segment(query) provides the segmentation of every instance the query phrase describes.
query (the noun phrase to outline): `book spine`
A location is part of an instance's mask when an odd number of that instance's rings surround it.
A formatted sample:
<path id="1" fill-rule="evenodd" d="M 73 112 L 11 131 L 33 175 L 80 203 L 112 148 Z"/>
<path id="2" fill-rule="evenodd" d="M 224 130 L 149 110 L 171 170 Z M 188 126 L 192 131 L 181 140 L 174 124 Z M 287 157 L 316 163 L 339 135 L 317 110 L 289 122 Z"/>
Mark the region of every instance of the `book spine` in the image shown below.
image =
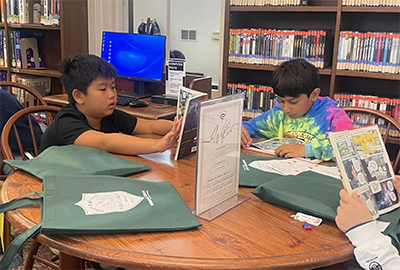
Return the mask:
<path id="1" fill-rule="evenodd" d="M 3 37 L 2 42 L 3 46 L 4 58 L 4 66 L 7 67 L 8 67 L 8 60 L 7 51 L 8 47 L 7 49 L 7 44 L 6 33 L 4 29 L 2 30 L 3 34 Z"/>
<path id="2" fill-rule="evenodd" d="M 5 67 L 4 58 L 4 52 L 3 43 L 4 45 L 3 40 L 4 31 L 2 28 L 0 31 L 0 65 L 1 67 Z"/>
<path id="3" fill-rule="evenodd" d="M 40 0 L 40 22 L 43 26 L 45 23 L 45 3 L 48 1 L 46 0 Z"/>
<path id="4" fill-rule="evenodd" d="M 15 47 L 15 41 L 14 34 L 15 34 L 13 30 L 9 32 L 10 38 L 10 49 L 11 63 L 11 67 L 16 68 L 16 64 Z"/>
<path id="5" fill-rule="evenodd" d="M 12 23 L 12 19 L 11 6 L 11 1 L 13 0 L 6 0 L 6 4 L 7 16 L 7 23 Z"/>
<path id="6" fill-rule="evenodd" d="M 14 0 L 14 23 L 20 23 L 19 12 L 19 0 Z"/>

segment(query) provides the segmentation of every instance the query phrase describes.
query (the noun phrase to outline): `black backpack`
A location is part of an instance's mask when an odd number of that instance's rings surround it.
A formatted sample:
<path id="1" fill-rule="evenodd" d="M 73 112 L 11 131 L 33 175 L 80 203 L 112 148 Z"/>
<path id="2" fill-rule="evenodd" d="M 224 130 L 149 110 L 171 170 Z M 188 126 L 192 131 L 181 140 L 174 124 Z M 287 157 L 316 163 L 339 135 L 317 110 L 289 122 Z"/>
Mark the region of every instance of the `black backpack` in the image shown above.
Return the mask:
<path id="1" fill-rule="evenodd" d="M 147 34 L 146 31 L 146 23 L 142 21 L 138 27 L 138 33 L 141 34 Z"/>
<path id="2" fill-rule="evenodd" d="M 150 26 L 150 35 L 161 35 L 160 27 L 159 26 L 156 20 L 157 19 L 153 19 L 152 21 L 151 19 Z"/>

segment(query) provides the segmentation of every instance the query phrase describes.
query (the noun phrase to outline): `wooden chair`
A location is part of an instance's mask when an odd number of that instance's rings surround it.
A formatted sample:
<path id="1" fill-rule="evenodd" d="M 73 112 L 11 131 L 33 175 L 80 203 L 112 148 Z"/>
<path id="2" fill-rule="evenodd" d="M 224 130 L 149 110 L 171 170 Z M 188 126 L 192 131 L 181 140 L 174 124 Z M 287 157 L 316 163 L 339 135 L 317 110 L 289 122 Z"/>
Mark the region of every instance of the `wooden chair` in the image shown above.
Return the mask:
<path id="1" fill-rule="evenodd" d="M 11 130 L 13 130 L 19 149 L 19 153 L 24 161 L 28 158 L 23 147 L 20 134 L 16 125 L 16 121 L 25 117 L 28 121 L 30 130 L 30 134 L 33 144 L 33 155 L 36 156 L 39 154 L 39 147 L 36 142 L 35 131 L 34 133 L 33 127 L 31 114 L 38 113 L 45 113 L 46 117 L 44 120 L 48 126 L 53 120 L 55 115 L 61 109 L 58 107 L 50 106 L 44 105 L 46 106 L 37 106 L 25 108 L 16 113 L 8 120 L 3 129 L 0 141 L 1 151 L 4 159 L 15 159 L 15 155 L 12 150 L 9 142 Z M 28 256 L 25 263 L 25 269 L 32 269 L 35 260 L 39 261 L 46 265 L 55 269 L 59 269 L 58 265 L 52 261 L 47 260 L 37 255 L 37 251 L 40 245 L 37 241 L 33 240 Z M 4 218 L 4 238 L 5 246 L 8 247 L 11 239 L 11 224 Z M 11 167 L 15 172 L 15 168 Z"/>
<path id="2" fill-rule="evenodd" d="M 8 92 L 10 93 L 16 97 L 18 101 L 20 101 L 23 107 L 27 107 L 35 105 L 47 105 L 47 104 L 43 97 L 37 92 L 33 89 L 25 85 L 19 83 L 7 81 L 4 81 L 0 82 L 0 87 L 8 87 Z M 6 177 L 5 176 L 4 172 L 2 170 L 4 164 L 3 163 L 3 158 L 0 152 L 0 181 L 4 181 Z"/>
<path id="3" fill-rule="evenodd" d="M 210 76 L 205 76 L 207 77 L 196 78 L 192 80 L 189 86 L 189 88 L 202 92 L 207 93 L 209 99 L 211 98 L 212 86 L 212 77 Z"/>
<path id="4" fill-rule="evenodd" d="M 12 94 L 16 97 L 18 101 L 20 101 L 23 107 L 29 107 L 43 105 L 47 105 L 47 104 L 43 97 L 35 90 L 25 85 L 19 83 L 7 81 L 2 81 L 4 82 L 0 82 L 0 87 L 8 87 L 8 92 Z"/>
<path id="5" fill-rule="evenodd" d="M 399 145 L 400 137 L 400 123 L 393 118 L 386 114 L 376 110 L 366 108 L 358 107 L 343 107 L 342 109 L 347 112 L 355 127 L 376 124 L 378 124 L 385 145 L 392 144 Z M 393 162 L 393 169 L 396 175 L 400 173 L 400 148 Z"/>
<path id="6" fill-rule="evenodd" d="M 204 74 L 203 73 L 193 72 L 186 72 L 185 77 L 185 85 L 183 86 L 188 87 L 189 87 L 191 83 L 194 79 L 196 79 L 204 77 Z"/>

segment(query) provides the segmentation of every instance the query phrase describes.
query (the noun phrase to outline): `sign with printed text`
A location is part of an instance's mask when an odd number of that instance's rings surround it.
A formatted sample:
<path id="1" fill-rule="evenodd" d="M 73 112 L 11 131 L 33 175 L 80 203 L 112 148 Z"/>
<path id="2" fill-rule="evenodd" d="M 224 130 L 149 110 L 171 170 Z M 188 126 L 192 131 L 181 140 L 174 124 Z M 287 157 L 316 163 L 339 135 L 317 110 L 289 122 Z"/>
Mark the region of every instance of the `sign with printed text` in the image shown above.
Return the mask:
<path id="1" fill-rule="evenodd" d="M 166 87 L 165 94 L 168 95 L 174 96 L 178 96 L 180 86 L 184 86 L 185 76 L 186 75 L 185 68 L 185 61 L 181 60 L 167 59 L 166 62 Z"/>

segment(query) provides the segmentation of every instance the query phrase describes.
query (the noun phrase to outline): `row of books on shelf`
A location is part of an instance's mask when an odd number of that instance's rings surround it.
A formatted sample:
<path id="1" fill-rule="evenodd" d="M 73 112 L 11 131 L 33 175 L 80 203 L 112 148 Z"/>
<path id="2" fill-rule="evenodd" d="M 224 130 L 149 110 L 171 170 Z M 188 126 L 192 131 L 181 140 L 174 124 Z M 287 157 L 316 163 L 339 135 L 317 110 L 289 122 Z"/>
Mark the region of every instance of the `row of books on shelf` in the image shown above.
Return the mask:
<path id="1" fill-rule="evenodd" d="M 58 26 L 60 18 L 59 0 L 6 0 L 6 9 L 7 23 L 18 24 L 24 24 L 28 23 L 33 24 L 40 24 L 45 25 Z M 5 21 L 3 17 L 2 19 L 3 23 Z"/>
<path id="2" fill-rule="evenodd" d="M 37 92 L 42 96 L 49 95 L 51 88 L 51 78 L 49 77 L 34 76 L 15 74 L 11 74 L 11 81 L 26 85 L 33 89 Z M 12 87 L 11 92 L 16 98 L 16 99 L 22 103 L 26 103 L 28 100 L 27 105 L 34 104 L 33 100 L 33 96 L 21 89 L 16 87 Z M 7 72 L 0 72 L 0 81 L 7 81 Z M 8 90 L 7 87 L 1 87 L 2 90 Z M 24 95 L 25 92 L 25 97 Z"/>
<path id="3" fill-rule="evenodd" d="M 17 74 L 13 73 L 12 75 L 11 73 L 11 81 L 26 85 L 35 90 L 42 96 L 45 96 L 49 94 L 51 89 L 51 77 L 34 76 Z M 19 89 L 17 88 L 13 88 L 13 90 L 15 89 Z"/>
<path id="4" fill-rule="evenodd" d="M 323 68 L 329 65 L 330 57 L 326 54 L 331 50 L 327 50 L 327 41 L 330 31 L 318 30 L 309 30 L 305 31 L 291 30 L 261 29 L 230 29 L 229 56 L 228 61 L 236 63 L 256 64 L 267 65 L 278 65 L 282 62 L 295 58 L 303 58 L 313 64 L 318 68 Z"/>
<path id="5" fill-rule="evenodd" d="M 341 69 L 374 72 L 383 72 L 396 74 L 400 73 L 400 33 L 376 32 L 363 32 L 341 31 L 339 39 L 338 58 L 337 69 Z"/>
<path id="6" fill-rule="evenodd" d="M 9 40 L 11 63 L 11 67 L 19 69 L 23 68 L 40 69 L 46 68 L 45 67 L 42 57 L 43 37 L 43 33 L 35 31 L 27 30 L 9 30 L 9 36 L 10 36 Z M 8 63 L 7 58 L 7 51 L 8 47 L 6 40 L 5 31 L 3 28 L 0 32 L 0 67 L 7 67 Z"/>
<path id="7" fill-rule="evenodd" d="M 379 7 L 377 6 L 386 7 L 396 7 L 400 6 L 400 0 L 343 0 L 342 5 L 345 6 L 362 6 Z"/>
<path id="8" fill-rule="evenodd" d="M 233 6 L 294 6 L 307 5 L 307 0 L 231 0 L 230 4 Z"/>
<path id="9" fill-rule="evenodd" d="M 275 95 L 272 88 L 270 86 L 239 83 L 229 83 L 227 86 L 227 94 L 243 94 L 244 98 L 243 117 L 253 118 L 274 107 L 274 103 Z"/>
<path id="10" fill-rule="evenodd" d="M 390 98 L 383 98 L 375 96 L 365 95 L 359 95 L 344 93 L 338 93 L 334 95 L 334 99 L 338 102 L 338 107 L 361 107 L 368 108 L 379 111 L 392 117 L 398 122 L 400 123 L 400 99 Z M 351 113 L 350 117 L 353 122 L 354 126 L 359 127 L 366 126 L 368 121 L 368 115 L 359 113 Z M 382 119 L 371 119 L 371 124 L 378 124 L 378 125 L 382 134 L 385 131 L 386 125 Z M 389 136 L 398 138 L 400 137 L 400 133 L 393 127 L 389 132 Z"/>

